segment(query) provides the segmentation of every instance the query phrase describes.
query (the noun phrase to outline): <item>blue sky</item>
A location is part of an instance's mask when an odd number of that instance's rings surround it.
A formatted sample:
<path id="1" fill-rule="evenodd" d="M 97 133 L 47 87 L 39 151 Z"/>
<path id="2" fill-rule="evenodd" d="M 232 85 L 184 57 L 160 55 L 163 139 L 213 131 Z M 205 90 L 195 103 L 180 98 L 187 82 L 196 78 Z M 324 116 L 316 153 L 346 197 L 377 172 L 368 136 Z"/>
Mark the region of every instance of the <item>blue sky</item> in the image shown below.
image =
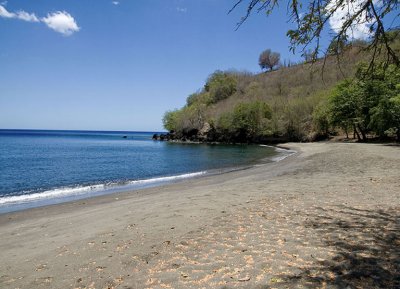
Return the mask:
<path id="1" fill-rule="evenodd" d="M 2 6 L 10 13 L 21 11 L 33 14 L 39 19 L 58 11 L 68 13 L 80 29 L 68 36 L 49 28 L 44 22 L 29 22 L 16 18 L 0 18 L 0 128 L 74 129 L 117 130 L 161 130 L 164 111 L 184 106 L 186 97 L 202 87 L 207 76 L 217 69 L 223 70 L 233 68 L 255 72 L 260 71 L 257 63 L 260 52 L 267 48 L 281 52 L 283 58 L 295 59 L 289 52 L 285 34 L 288 28 L 285 13 L 276 13 L 268 18 L 263 14 L 255 15 L 236 32 L 234 27 L 244 12 L 244 7 L 227 16 L 233 1 L 215 0 L 149 0 L 143 1 L 121 0 L 116 6 L 112 1 L 102 0 L 97 1 L 81 0 L 56 1 L 52 0 L 24 1 L 10 0 Z"/>
<path id="2" fill-rule="evenodd" d="M 162 117 L 165 111 L 183 106 L 187 96 L 201 88 L 209 74 L 216 70 L 236 69 L 259 72 L 258 55 L 267 48 L 280 52 L 282 59 L 299 60 L 288 50 L 289 42 L 285 34 L 292 24 L 287 23 L 286 6 L 267 17 L 262 13 L 253 15 L 239 30 L 235 31 L 236 24 L 245 11 L 244 5 L 227 16 L 229 10 L 235 1 L 227 0 L 152 0 L 141 1 L 125 0 L 116 1 L 106 0 L 92 1 L 86 0 L 11 0 L 0 3 L 0 128 L 120 130 L 162 131 Z"/>

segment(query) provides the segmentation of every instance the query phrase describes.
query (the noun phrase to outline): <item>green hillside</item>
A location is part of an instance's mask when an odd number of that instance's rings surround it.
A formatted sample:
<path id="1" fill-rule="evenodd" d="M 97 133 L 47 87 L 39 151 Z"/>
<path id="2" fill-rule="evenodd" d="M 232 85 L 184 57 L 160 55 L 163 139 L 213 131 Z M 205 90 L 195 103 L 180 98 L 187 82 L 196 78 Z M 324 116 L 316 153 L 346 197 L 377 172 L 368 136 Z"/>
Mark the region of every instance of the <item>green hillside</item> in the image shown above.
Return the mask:
<path id="1" fill-rule="evenodd" d="M 276 70 L 258 74 L 235 71 L 217 71 L 209 76 L 203 88 L 198 92 L 188 96 L 186 105 L 180 109 L 166 112 L 163 120 L 165 128 L 171 132 L 170 137 L 174 139 L 211 142 L 268 143 L 287 141 L 309 141 L 324 137 L 339 131 L 349 133 L 351 129 L 360 125 L 359 116 L 350 115 L 345 125 L 338 118 L 334 119 L 333 106 L 333 95 L 338 93 L 337 87 L 344 81 L 350 82 L 359 76 L 363 67 L 360 63 L 369 61 L 372 52 L 365 51 L 357 45 L 348 45 L 339 56 L 330 56 L 312 63 L 301 63 L 293 65 L 282 65 Z M 391 136 L 384 130 L 380 129 L 380 133 L 364 121 L 362 134 L 369 133 L 381 136 Z M 363 75 L 364 79 L 377 77 L 385 81 L 385 76 L 379 75 L 379 64 L 374 70 L 368 69 Z M 399 78 L 392 79 L 393 87 L 389 97 L 396 96 Z M 395 35 L 392 42 L 394 48 L 399 51 L 399 40 L 398 33 L 391 33 Z M 395 75 L 399 71 L 396 65 L 390 72 Z M 392 130 L 392 134 L 400 130 L 394 126 Z M 345 114 L 340 117 L 346 119 Z"/>

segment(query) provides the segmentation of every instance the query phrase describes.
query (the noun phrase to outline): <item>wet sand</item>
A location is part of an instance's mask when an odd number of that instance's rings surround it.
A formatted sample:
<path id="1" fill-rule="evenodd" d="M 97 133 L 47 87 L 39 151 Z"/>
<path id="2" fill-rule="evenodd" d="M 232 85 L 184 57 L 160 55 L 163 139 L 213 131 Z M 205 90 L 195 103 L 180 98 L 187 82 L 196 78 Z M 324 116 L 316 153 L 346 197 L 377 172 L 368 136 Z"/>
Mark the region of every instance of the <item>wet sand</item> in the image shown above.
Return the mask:
<path id="1" fill-rule="evenodd" d="M 400 146 L 328 142 L 324 143 L 290 144 L 284 145 L 299 152 L 278 163 L 260 165 L 246 170 L 188 180 L 155 188 L 111 195 L 13 213 L 0 215 L 0 288 L 321 288 L 400 288 Z"/>

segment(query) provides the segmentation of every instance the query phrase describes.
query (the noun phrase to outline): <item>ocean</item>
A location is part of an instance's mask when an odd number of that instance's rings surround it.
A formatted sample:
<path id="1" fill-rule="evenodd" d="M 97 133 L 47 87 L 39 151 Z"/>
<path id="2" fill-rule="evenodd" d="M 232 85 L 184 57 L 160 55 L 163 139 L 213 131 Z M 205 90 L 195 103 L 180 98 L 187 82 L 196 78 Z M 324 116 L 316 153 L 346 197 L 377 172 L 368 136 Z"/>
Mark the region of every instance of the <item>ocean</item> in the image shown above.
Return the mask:
<path id="1" fill-rule="evenodd" d="M 107 194 L 130 190 L 135 190 L 208 174 L 214 174 L 253 165 L 260 162 L 271 162 L 280 158 L 284 153 L 272 147 L 252 145 L 231 145 L 187 144 L 155 141 L 151 140 L 154 132 L 100 131 L 60 131 L 38 130 L 0 130 L 0 213 L 8 212 Z"/>

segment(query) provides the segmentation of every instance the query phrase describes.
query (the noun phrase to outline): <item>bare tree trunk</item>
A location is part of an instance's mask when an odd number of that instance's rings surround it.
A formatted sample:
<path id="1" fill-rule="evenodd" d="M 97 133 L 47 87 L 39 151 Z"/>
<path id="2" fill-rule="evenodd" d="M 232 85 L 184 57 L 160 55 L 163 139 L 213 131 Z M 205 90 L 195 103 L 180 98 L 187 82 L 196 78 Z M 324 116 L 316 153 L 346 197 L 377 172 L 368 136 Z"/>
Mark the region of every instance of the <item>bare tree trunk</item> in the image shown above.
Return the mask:
<path id="1" fill-rule="evenodd" d="M 349 139 L 348 130 L 347 126 L 343 129 L 345 130 L 346 138 L 347 139 Z M 353 135 L 354 137 L 354 134 Z"/>
<path id="2" fill-rule="evenodd" d="M 366 134 L 364 130 L 361 128 L 360 124 L 357 124 L 359 130 L 361 134 L 364 141 L 367 140 Z"/>
<path id="3" fill-rule="evenodd" d="M 355 124 L 353 124 L 353 127 L 354 133 L 357 137 L 358 141 L 361 141 L 361 138 L 359 133 L 358 132 Z"/>

